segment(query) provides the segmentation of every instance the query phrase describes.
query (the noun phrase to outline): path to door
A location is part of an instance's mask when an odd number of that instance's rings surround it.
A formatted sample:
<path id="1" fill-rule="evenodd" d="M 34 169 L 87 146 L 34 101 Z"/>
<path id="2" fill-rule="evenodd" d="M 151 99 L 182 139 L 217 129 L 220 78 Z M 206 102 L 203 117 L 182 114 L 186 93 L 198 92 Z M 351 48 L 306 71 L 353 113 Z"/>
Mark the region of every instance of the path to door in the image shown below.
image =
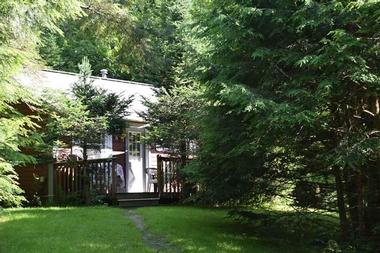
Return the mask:
<path id="1" fill-rule="evenodd" d="M 144 244 L 148 247 L 152 249 L 156 252 L 174 253 L 178 253 L 182 252 L 180 249 L 173 245 L 169 243 L 167 239 L 165 237 L 154 234 L 150 232 L 145 228 L 144 223 L 143 217 L 137 214 L 133 209 L 130 209 L 126 211 L 126 213 L 127 217 L 133 222 L 138 230 L 142 233 L 142 237 Z"/>

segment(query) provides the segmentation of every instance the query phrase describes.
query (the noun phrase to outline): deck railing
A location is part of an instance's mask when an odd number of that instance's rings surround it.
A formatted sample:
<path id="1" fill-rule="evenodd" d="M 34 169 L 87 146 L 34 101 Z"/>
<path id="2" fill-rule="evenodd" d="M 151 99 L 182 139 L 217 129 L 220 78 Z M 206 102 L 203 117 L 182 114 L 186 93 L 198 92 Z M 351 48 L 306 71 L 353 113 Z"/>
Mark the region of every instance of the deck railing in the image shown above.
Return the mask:
<path id="1" fill-rule="evenodd" d="M 112 159 L 104 159 L 88 160 L 87 162 L 81 161 L 68 161 L 56 163 L 54 164 L 55 178 L 55 191 L 56 195 L 64 195 L 64 196 L 77 194 L 80 195 L 87 191 L 93 194 L 100 195 L 112 195 L 115 191 L 115 183 L 113 185 L 115 173 L 113 166 Z"/>
<path id="2" fill-rule="evenodd" d="M 158 189 L 160 196 L 178 196 L 182 191 L 182 181 L 179 172 L 179 168 L 182 162 L 180 158 L 167 157 L 163 157 L 159 155 L 157 157 L 157 177 Z"/>

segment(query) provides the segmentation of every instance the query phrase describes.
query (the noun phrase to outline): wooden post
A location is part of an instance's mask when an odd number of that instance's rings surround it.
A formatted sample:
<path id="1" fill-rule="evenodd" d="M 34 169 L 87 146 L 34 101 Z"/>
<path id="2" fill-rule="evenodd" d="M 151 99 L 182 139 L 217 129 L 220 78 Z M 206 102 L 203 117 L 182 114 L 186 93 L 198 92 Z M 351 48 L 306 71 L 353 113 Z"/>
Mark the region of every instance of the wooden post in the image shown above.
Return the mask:
<path id="1" fill-rule="evenodd" d="M 157 182 L 159 197 L 163 196 L 164 186 L 163 169 L 163 163 L 160 155 L 157 155 Z"/>
<path id="2" fill-rule="evenodd" d="M 55 191 L 54 192 L 55 184 L 55 172 L 53 163 L 49 163 L 51 164 L 48 164 L 48 202 L 49 204 L 53 204 L 54 199 L 54 195 Z"/>
<path id="3" fill-rule="evenodd" d="M 112 180 L 111 191 L 112 201 L 116 201 L 117 184 L 116 166 L 116 164 L 115 159 L 112 159 L 112 174 L 111 172 Z"/>

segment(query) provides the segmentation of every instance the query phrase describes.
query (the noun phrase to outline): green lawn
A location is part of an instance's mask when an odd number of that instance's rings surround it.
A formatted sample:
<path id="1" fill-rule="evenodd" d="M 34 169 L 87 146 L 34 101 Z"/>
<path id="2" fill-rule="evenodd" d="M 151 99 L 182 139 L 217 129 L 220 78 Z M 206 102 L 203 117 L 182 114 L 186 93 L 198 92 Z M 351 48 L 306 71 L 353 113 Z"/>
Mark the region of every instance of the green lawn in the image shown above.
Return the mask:
<path id="1" fill-rule="evenodd" d="M 142 234 L 128 218 L 124 209 L 105 207 L 73 207 L 69 208 L 41 208 L 7 209 L 0 213 L 0 253 L 34 253 L 79 252 L 83 253 L 92 252 L 114 252 L 149 253 L 154 251 L 146 247 L 142 239 Z M 227 217 L 227 211 L 221 210 L 186 207 L 163 206 L 136 209 L 135 212 L 143 217 L 146 230 L 154 234 L 164 236 L 169 241 L 186 253 L 196 253 L 200 252 L 209 253 L 281 253 L 314 252 L 300 245 L 292 245 L 269 234 L 258 236 L 249 225 L 242 225 Z"/>
<path id="2" fill-rule="evenodd" d="M 179 246 L 186 253 L 210 252 L 227 253 L 292 253 L 305 252 L 309 253 L 314 252 L 311 248 L 306 248 L 300 243 L 296 245 L 290 245 L 283 240 L 279 239 L 272 235 L 266 233 L 266 236 L 259 236 L 251 226 L 238 223 L 227 215 L 227 211 L 223 210 L 182 207 L 163 207 L 157 208 L 153 207 L 137 209 L 136 212 L 143 216 L 145 225 L 147 229 L 157 234 L 164 234 L 174 244 Z M 279 228 L 273 228 L 273 234 L 279 234 Z"/>
<path id="3" fill-rule="evenodd" d="M 129 220 L 125 217 L 125 210 L 115 208 L 99 207 L 85 207 L 81 208 L 40 208 L 8 209 L 0 215 L 0 253 L 51 253 L 62 252 L 66 253 L 109 252 L 121 253 L 128 252 L 133 253 L 140 252 L 144 253 L 153 252 L 145 247 L 141 240 L 141 234 L 137 231 Z"/>

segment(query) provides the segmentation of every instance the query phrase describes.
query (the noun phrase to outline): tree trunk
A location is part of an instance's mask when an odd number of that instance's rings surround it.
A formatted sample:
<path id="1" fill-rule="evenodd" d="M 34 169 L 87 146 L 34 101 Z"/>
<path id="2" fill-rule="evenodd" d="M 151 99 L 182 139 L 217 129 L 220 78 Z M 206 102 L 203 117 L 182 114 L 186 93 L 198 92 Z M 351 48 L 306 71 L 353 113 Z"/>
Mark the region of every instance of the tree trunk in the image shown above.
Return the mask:
<path id="1" fill-rule="evenodd" d="M 358 212 L 356 194 L 357 196 L 357 190 L 354 178 L 355 177 L 352 172 L 352 169 L 348 168 L 346 168 L 342 171 L 344 171 L 345 183 L 345 191 L 347 195 L 347 200 L 349 212 L 350 224 L 352 234 L 354 238 L 357 238 L 357 230 L 359 221 L 358 220 Z"/>
<path id="2" fill-rule="evenodd" d="M 365 175 L 367 180 L 366 197 L 367 206 L 365 214 L 365 221 L 367 232 L 370 236 L 374 228 L 380 224 L 380 161 L 380 155 L 378 152 L 368 167 Z M 380 131 L 380 102 L 377 96 L 372 96 L 369 100 L 371 111 L 374 114 L 372 124 L 372 129 L 376 131 Z"/>
<path id="3" fill-rule="evenodd" d="M 349 226 L 347 217 L 347 213 L 344 196 L 344 191 L 341 173 L 340 168 L 336 167 L 332 170 L 334 171 L 336 188 L 337 194 L 337 198 L 340 223 L 341 231 L 341 237 L 342 241 L 347 241 L 348 239 Z"/>
<path id="4" fill-rule="evenodd" d="M 366 199 L 367 205 L 365 215 L 365 225 L 368 233 L 370 234 L 377 224 L 378 225 L 380 222 L 380 194 L 379 189 L 380 185 L 379 178 L 379 173 L 378 169 L 380 165 L 380 161 L 379 159 L 371 165 L 368 169 L 367 176 L 368 174 L 368 180 L 366 192 Z"/>
<path id="5" fill-rule="evenodd" d="M 358 223 L 358 234 L 360 239 L 362 239 L 365 235 L 366 230 L 364 216 L 365 209 L 364 204 L 364 188 L 363 175 L 361 171 L 358 171 L 356 177 L 357 195 Z"/>

